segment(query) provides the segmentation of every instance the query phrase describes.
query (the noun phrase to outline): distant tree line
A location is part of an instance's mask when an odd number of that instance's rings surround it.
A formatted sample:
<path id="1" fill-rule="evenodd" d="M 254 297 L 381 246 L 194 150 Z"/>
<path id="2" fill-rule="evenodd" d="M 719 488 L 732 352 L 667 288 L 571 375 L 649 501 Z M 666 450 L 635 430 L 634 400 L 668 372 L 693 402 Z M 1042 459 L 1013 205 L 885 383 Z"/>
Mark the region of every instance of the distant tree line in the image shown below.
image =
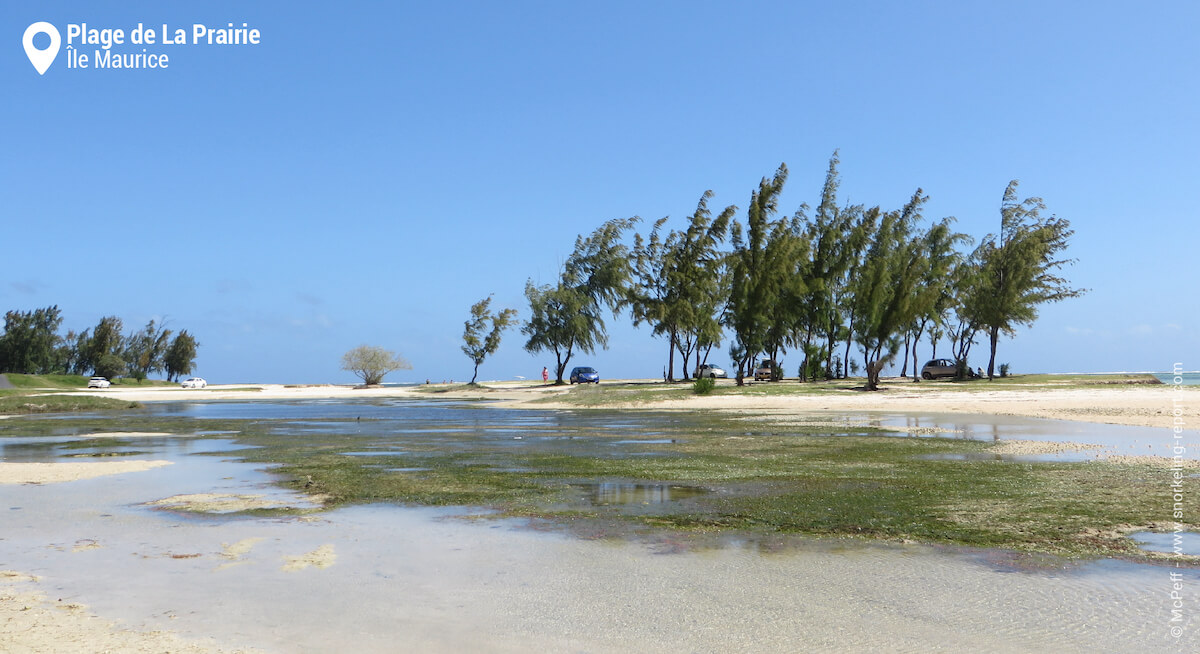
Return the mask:
<path id="1" fill-rule="evenodd" d="M 648 235 L 634 234 L 632 248 L 622 240 L 640 218 L 610 220 L 587 237 L 578 237 L 556 283 L 539 286 L 527 281 L 530 316 L 522 328 L 528 352 L 554 352 L 558 384 L 572 356 L 608 346 L 603 309 L 616 314 L 628 307 L 634 324 L 645 324 L 668 342 L 667 379 L 675 378 L 675 355 L 679 353 L 685 380 L 726 337 L 739 386 L 761 357 L 778 363 L 791 350 L 802 356 L 797 375 L 804 380 L 845 377 L 863 371 L 869 389 L 877 389 L 882 369 L 903 352 L 903 375 L 911 358 L 914 381 L 919 380 L 919 344 L 926 339 L 935 358 L 938 344 L 947 338 L 961 375 L 965 375 L 971 347 L 982 336 L 989 344 L 988 378 L 993 377 L 998 339 L 1036 321 L 1040 305 L 1082 295 L 1058 274 L 1071 261 L 1062 257 L 1072 233 L 1068 220 L 1042 216 L 1045 206 L 1039 198 L 1017 199 L 1017 181 L 1011 181 L 1002 195 L 1000 229 L 968 250 L 974 239 L 953 230 L 954 217 L 928 222 L 921 211 L 928 198 L 919 187 L 903 207 L 892 209 L 838 203 L 839 158 L 833 153 L 816 210 L 804 204 L 790 217 L 779 217 L 778 200 L 788 176 L 786 164 L 759 183 L 742 218 L 734 205 L 713 216 L 707 205 L 713 194 L 707 190 L 684 227 L 667 230 L 668 217 L 654 223 Z M 775 379 L 784 374 L 777 365 Z"/>
<path id="2" fill-rule="evenodd" d="M 61 313 L 57 305 L 31 311 L 8 311 L 5 315 L 4 331 L 0 338 L 0 373 L 93 375 L 110 378 L 131 377 L 140 381 L 155 373 L 165 373 L 170 381 L 192 373 L 199 344 L 186 329 L 175 333 L 153 318 L 141 329 L 122 334 L 123 324 L 120 318 L 111 315 L 101 318 L 97 325 L 80 333 L 70 330 L 64 335 L 58 334 L 62 321 Z"/>

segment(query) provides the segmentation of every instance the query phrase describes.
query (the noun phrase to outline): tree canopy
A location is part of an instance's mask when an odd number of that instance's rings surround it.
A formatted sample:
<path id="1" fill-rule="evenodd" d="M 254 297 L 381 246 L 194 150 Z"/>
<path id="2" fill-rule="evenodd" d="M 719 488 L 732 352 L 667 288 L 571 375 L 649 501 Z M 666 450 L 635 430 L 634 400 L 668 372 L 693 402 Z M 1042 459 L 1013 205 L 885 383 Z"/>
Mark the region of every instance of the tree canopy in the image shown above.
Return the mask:
<path id="1" fill-rule="evenodd" d="M 464 322 L 464 343 L 462 350 L 474 364 L 474 370 L 470 383 L 474 384 L 478 374 L 478 369 L 486 357 L 496 352 L 500 343 L 502 332 L 514 322 L 517 315 L 517 310 L 506 308 L 493 315 L 490 310 L 491 295 L 471 306 L 471 318 Z M 492 330 L 487 331 L 487 326 L 490 321 Z"/>
<path id="2" fill-rule="evenodd" d="M 988 333 L 990 347 L 988 373 L 989 379 L 993 377 L 997 344 L 1000 334 L 1014 335 L 1016 326 L 1032 324 L 1037 318 L 1040 305 L 1080 296 L 1087 290 L 1071 288 L 1068 281 L 1058 275 L 1058 270 L 1074 260 L 1061 258 L 1072 232 L 1069 221 L 1053 216 L 1044 219 L 1040 212 L 1046 208 L 1043 201 L 1035 196 L 1017 201 L 1018 180 L 1012 180 L 1006 188 L 1001 202 L 1001 228 L 999 233 L 987 235 L 975 251 L 973 259 L 977 268 L 963 297 L 963 313 L 969 321 Z"/>
<path id="3" fill-rule="evenodd" d="M 615 313 L 632 301 L 629 284 L 632 270 L 629 248 L 621 242 L 622 233 L 637 222 L 638 218 L 609 220 L 587 237 L 578 236 L 574 250 L 565 263 L 557 285 L 536 286 L 531 280 L 527 281 L 525 294 L 530 303 L 530 317 L 521 330 L 528 338 L 524 349 L 532 353 L 551 351 L 556 355 L 556 383 L 562 385 L 565 368 L 576 351 L 592 353 L 597 345 L 606 347 L 608 337 L 602 314 L 604 307 Z"/>
<path id="4" fill-rule="evenodd" d="M 372 346 L 363 344 L 345 353 L 342 359 L 342 369 L 352 372 L 362 380 L 364 385 L 368 386 L 381 384 L 387 374 L 396 370 L 407 369 L 412 369 L 411 364 L 400 355 L 379 346 Z"/>

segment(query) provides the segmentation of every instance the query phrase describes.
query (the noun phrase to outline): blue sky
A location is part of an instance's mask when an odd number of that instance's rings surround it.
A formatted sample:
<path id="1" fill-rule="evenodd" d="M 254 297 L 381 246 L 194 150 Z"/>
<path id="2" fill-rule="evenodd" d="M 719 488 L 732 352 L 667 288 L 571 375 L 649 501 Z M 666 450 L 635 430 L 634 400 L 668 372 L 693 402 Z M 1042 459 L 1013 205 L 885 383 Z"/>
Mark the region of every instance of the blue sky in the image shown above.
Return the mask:
<path id="1" fill-rule="evenodd" d="M 132 329 L 155 317 L 196 334 L 201 345 L 196 372 L 214 382 L 350 382 L 339 356 L 362 342 L 404 353 L 415 366 L 388 381 L 469 379 L 472 365 L 459 349 L 469 306 L 486 295 L 527 315 L 524 282 L 552 283 L 575 238 L 613 217 L 685 218 L 706 188 L 715 191 L 714 206 L 745 205 L 758 180 L 786 162 L 791 172 L 780 206 L 783 213 L 817 200 L 830 154 L 840 149 L 843 201 L 897 208 L 920 186 L 930 195 L 925 217 L 956 216 L 959 230 L 978 238 L 998 228 L 1000 195 L 1011 178 L 1075 228 L 1066 275 L 1087 296 L 1043 309 L 1035 326 L 1001 342 L 998 358 L 1020 372 L 1136 370 L 1200 369 L 1196 193 L 1200 175 L 1199 4 L 1074 3 L 700 2 L 555 3 L 49 2 L 2 5 L 0 199 L 3 222 L 0 310 L 60 305 L 66 328 L 81 330 L 116 314 Z M 43 77 L 32 68 L 20 44 L 26 26 L 47 20 L 64 33 L 68 23 L 105 27 L 246 23 L 263 33 L 255 46 L 157 46 L 171 58 L 166 70 L 69 70 L 62 53 Z M 612 349 L 578 357 L 610 378 L 661 376 L 666 345 L 622 316 L 609 321 Z M 481 369 L 481 379 L 534 377 L 553 357 L 527 354 L 515 329 Z M 971 365 L 986 365 L 986 344 L 980 344 Z"/>

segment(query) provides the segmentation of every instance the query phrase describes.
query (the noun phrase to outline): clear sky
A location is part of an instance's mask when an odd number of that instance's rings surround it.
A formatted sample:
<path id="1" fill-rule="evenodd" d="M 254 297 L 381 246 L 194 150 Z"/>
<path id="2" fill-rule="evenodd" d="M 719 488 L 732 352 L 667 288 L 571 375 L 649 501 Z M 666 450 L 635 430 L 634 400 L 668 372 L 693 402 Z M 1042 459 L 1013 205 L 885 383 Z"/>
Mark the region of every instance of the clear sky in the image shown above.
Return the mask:
<path id="1" fill-rule="evenodd" d="M 758 180 L 786 162 L 791 171 L 780 212 L 817 202 L 829 156 L 840 149 L 843 201 L 898 209 L 918 186 L 930 195 L 925 217 L 956 216 L 958 229 L 977 238 L 998 229 L 1000 196 L 1011 178 L 1075 228 L 1066 275 L 1087 296 L 1043 309 L 1035 326 L 1001 342 L 998 359 L 1023 372 L 1192 369 L 1200 368 L 1196 193 L 1200 180 L 1200 4 L 1193 2 L 690 2 L 5 2 L 0 9 L 0 153 L 0 311 L 59 305 L 66 329 L 85 330 L 105 315 L 120 315 L 129 330 L 157 317 L 195 334 L 201 344 L 196 372 L 214 382 L 351 382 L 339 356 L 363 342 L 405 354 L 415 368 L 387 377 L 395 382 L 470 378 L 471 364 L 458 348 L 470 305 L 487 295 L 527 316 L 524 282 L 552 283 L 575 238 L 614 217 L 687 217 L 706 188 L 715 191 L 713 207 L 745 206 Z M 87 22 L 89 28 L 182 27 L 246 23 L 262 33 L 258 46 L 115 45 L 112 52 L 169 54 L 168 69 L 67 69 L 67 25 Z M 667 345 L 623 316 L 610 320 L 611 349 L 578 357 L 608 377 L 660 377 Z M 554 357 L 527 354 L 515 329 L 481 369 L 481 379 L 535 377 Z M 60 54 L 43 76 L 26 59 L 21 36 L 34 21 L 49 21 L 63 34 Z M 971 365 L 986 365 L 986 344 L 979 344 Z M 790 375 L 800 362 L 795 354 L 783 360 Z M 727 364 L 726 343 L 712 359 Z M 75 42 L 79 54 L 101 49 Z"/>

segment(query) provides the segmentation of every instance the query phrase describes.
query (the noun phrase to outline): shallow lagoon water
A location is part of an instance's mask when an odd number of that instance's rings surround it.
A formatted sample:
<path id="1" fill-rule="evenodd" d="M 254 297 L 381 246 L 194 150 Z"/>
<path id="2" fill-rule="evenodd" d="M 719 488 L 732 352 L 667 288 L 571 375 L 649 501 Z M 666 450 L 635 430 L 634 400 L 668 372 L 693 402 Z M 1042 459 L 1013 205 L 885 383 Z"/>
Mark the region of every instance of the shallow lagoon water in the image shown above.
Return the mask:
<path id="1" fill-rule="evenodd" d="M 845 413 L 851 419 L 873 426 L 912 429 L 908 434 L 914 436 L 928 436 L 930 428 L 946 431 L 932 435 L 981 441 L 1027 440 L 1057 442 L 1075 442 L 1099 445 L 1106 454 L 1172 456 L 1176 445 L 1183 445 L 1186 451 L 1179 453 L 1185 459 L 1200 459 L 1200 430 L 1186 430 L 1178 440 L 1167 425 L 1160 428 L 1090 423 L 1011 416 L 944 414 L 907 414 L 887 412 Z M 1095 458 L 1095 454 L 1073 453 L 1050 458 L 1040 456 L 1038 460 L 1081 460 Z"/>
<path id="2" fill-rule="evenodd" d="M 230 434 L 215 437 L 114 439 L 113 447 L 135 447 L 176 463 L 156 470 L 54 485 L 0 487 L 8 511 L 0 538 L 0 567 L 38 574 L 48 595 L 88 604 L 95 612 L 137 628 L 177 630 L 186 635 L 215 637 L 225 647 L 253 646 L 276 652 L 507 651 L 931 651 L 1197 651 L 1200 641 L 1191 625 L 1179 638 L 1170 637 L 1172 571 L 1181 575 L 1188 591 L 1185 616 L 1200 616 L 1200 571 L 1108 561 L 1027 567 L 1009 553 L 787 538 L 770 545 L 733 538 L 698 552 L 653 542 L 584 540 L 517 521 L 461 519 L 470 509 L 419 509 L 377 505 L 342 509 L 307 518 L 199 517 L 148 508 L 143 502 L 186 493 L 277 493 L 269 469 L 211 455 L 238 447 Z M 494 446 L 591 449 L 602 457 L 668 446 L 661 435 L 682 435 L 697 424 L 678 414 L 623 414 L 619 423 L 602 424 L 604 412 L 520 412 L 423 402 L 421 412 L 393 403 L 322 403 L 220 403 L 151 408 L 166 415 L 279 421 L 285 433 L 302 421 L 360 434 L 366 447 L 347 448 L 349 455 L 468 434 Z M 655 505 L 686 500 L 691 490 L 665 484 L 607 483 L 578 489 L 590 501 Z M 0 439 L 0 456 L 58 461 L 76 440 L 63 436 Z M 284 571 L 285 559 L 329 545 L 337 556 L 333 566 Z M 256 543 L 236 559 L 228 555 L 230 544 Z M 1029 439 L 1029 428 L 1002 426 L 1006 433 Z M 614 432 L 631 443 L 613 445 Z M 80 541 L 99 545 L 75 552 Z M 528 436 L 513 444 L 514 429 Z"/>

